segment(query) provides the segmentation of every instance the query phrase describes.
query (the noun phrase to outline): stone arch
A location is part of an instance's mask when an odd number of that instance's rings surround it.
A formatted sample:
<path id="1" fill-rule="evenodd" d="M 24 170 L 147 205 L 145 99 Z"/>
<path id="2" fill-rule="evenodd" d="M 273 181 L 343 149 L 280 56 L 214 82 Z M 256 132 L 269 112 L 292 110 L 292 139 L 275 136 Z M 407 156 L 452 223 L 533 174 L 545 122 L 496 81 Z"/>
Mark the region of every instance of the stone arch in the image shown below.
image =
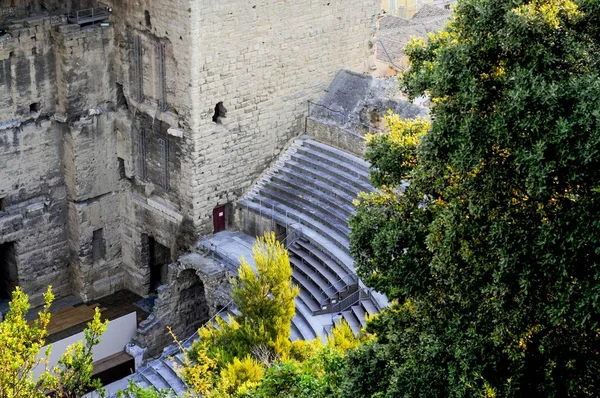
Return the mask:
<path id="1" fill-rule="evenodd" d="M 207 301 L 204 283 L 193 269 L 184 269 L 177 276 L 174 285 L 176 292 L 174 292 L 177 296 L 173 312 L 174 324 L 175 328 L 174 330 L 179 337 L 187 337 L 193 333 L 209 319 L 209 306 Z"/>

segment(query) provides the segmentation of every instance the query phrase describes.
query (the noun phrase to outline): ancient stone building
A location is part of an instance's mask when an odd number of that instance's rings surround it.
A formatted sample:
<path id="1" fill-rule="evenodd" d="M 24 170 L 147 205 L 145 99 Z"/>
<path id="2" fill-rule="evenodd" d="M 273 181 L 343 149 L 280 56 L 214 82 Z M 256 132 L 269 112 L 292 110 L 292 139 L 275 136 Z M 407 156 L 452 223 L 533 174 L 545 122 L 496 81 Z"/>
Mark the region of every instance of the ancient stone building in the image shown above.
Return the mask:
<path id="1" fill-rule="evenodd" d="M 52 284 L 58 296 L 74 294 L 86 302 L 124 288 L 145 296 L 166 281 L 167 266 L 195 244 L 197 235 L 224 228 L 233 221 L 231 203 L 239 199 L 293 137 L 303 132 L 307 101 L 318 99 L 340 68 L 362 71 L 372 48 L 372 36 L 379 7 L 377 0 L 287 1 L 264 0 L 216 2 L 188 0 L 106 0 L 101 4 L 93 1 L 11 0 L 0 3 L 0 299 L 6 299 L 14 285 L 20 285 L 38 304 L 47 284 Z"/>

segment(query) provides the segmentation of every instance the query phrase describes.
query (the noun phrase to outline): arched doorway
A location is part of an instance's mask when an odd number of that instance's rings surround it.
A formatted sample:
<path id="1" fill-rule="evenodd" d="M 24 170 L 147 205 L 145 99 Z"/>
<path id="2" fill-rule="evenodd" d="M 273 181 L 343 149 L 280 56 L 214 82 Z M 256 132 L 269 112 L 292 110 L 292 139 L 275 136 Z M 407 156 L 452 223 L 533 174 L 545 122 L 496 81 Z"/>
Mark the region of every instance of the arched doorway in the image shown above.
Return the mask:
<path id="1" fill-rule="evenodd" d="M 176 321 L 174 325 L 176 335 L 180 338 L 187 337 L 193 333 L 209 319 L 209 309 L 206 297 L 204 285 L 194 270 L 189 269 L 181 272 L 176 281 L 175 287 L 178 294 L 178 298 L 173 317 Z"/>

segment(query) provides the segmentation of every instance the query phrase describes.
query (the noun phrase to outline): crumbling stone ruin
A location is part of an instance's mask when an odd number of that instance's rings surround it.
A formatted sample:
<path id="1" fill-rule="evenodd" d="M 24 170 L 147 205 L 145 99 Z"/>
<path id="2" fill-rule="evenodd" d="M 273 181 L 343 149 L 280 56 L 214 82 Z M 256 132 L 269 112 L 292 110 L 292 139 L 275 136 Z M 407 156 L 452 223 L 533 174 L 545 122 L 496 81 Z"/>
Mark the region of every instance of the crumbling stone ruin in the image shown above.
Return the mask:
<path id="1" fill-rule="evenodd" d="M 363 70 L 378 8 L 375 1 L 209 2 L 188 0 L 104 1 L 13 0 L 0 5 L 0 294 L 5 299 L 13 286 L 19 285 L 39 304 L 45 287 L 51 283 L 58 296 L 73 294 L 87 301 L 125 288 L 144 296 L 166 281 L 168 265 L 193 246 L 197 235 L 213 232 L 213 209 L 222 209 L 225 224 L 232 223 L 230 204 L 237 200 L 294 136 L 303 131 L 307 100 L 316 100 L 341 67 Z M 86 12 L 94 10 L 92 19 Z"/>

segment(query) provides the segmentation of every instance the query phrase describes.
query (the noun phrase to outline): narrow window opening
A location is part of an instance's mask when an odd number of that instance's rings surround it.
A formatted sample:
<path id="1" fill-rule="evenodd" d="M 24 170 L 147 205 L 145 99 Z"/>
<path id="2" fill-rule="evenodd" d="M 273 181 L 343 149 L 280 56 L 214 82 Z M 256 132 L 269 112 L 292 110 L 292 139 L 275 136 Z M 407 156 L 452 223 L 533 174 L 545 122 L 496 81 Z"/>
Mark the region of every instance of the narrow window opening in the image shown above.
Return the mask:
<path id="1" fill-rule="evenodd" d="M 225 118 L 226 117 L 227 109 L 224 107 L 223 102 L 218 102 L 215 107 L 215 111 L 212 119 L 214 123 L 221 123 L 221 118 Z"/>
<path id="2" fill-rule="evenodd" d="M 142 102 L 144 98 L 144 94 L 143 90 L 144 86 L 143 65 L 143 46 L 141 36 L 138 35 L 134 37 L 133 50 L 133 73 L 134 75 L 132 81 L 135 85 L 136 98 L 138 102 Z"/>
<path id="3" fill-rule="evenodd" d="M 6 211 L 7 205 L 7 199 L 4 197 L 0 197 L 0 212 L 2 212 Z"/>
<path id="4" fill-rule="evenodd" d="M 147 148 L 146 131 L 145 129 L 141 129 L 138 134 L 138 171 L 139 177 L 142 181 L 146 181 L 148 176 L 147 175 L 147 165 L 146 160 Z"/>
<path id="5" fill-rule="evenodd" d="M 100 261 L 105 258 L 105 246 L 106 248 L 105 241 L 103 235 L 103 228 L 93 231 L 92 244 L 92 257 L 94 262 Z"/>
<path id="6" fill-rule="evenodd" d="M 13 291 L 18 284 L 18 273 L 16 249 L 15 241 L 6 243 L 0 244 L 0 301 L 6 300 L 10 300 Z"/>
<path id="7" fill-rule="evenodd" d="M 120 179 L 124 179 L 126 178 L 125 165 L 124 159 L 118 157 L 118 163 L 119 177 Z"/>
<path id="8" fill-rule="evenodd" d="M 117 107 L 122 109 L 129 110 L 126 98 L 124 92 L 123 84 L 117 83 L 116 84 L 116 85 Z"/>
<path id="9" fill-rule="evenodd" d="M 40 111 L 40 104 L 38 103 L 33 103 L 31 104 L 30 105 L 30 112 L 36 113 Z"/>
<path id="10" fill-rule="evenodd" d="M 37 55 L 37 48 L 35 47 L 33 47 L 31 52 L 33 56 Z"/>
<path id="11" fill-rule="evenodd" d="M 149 11 L 145 10 L 144 13 L 145 19 L 145 23 L 146 27 L 151 27 L 151 17 Z"/>
<path id="12" fill-rule="evenodd" d="M 162 175 L 162 184 L 164 191 L 168 191 L 170 187 L 169 162 L 169 143 L 168 139 L 159 139 L 159 144 L 161 151 Z"/>
<path id="13" fill-rule="evenodd" d="M 166 111 L 168 108 L 166 86 L 166 72 L 165 49 L 165 44 L 160 40 L 157 44 L 157 67 L 158 71 L 159 99 L 159 104 L 161 111 Z"/>

